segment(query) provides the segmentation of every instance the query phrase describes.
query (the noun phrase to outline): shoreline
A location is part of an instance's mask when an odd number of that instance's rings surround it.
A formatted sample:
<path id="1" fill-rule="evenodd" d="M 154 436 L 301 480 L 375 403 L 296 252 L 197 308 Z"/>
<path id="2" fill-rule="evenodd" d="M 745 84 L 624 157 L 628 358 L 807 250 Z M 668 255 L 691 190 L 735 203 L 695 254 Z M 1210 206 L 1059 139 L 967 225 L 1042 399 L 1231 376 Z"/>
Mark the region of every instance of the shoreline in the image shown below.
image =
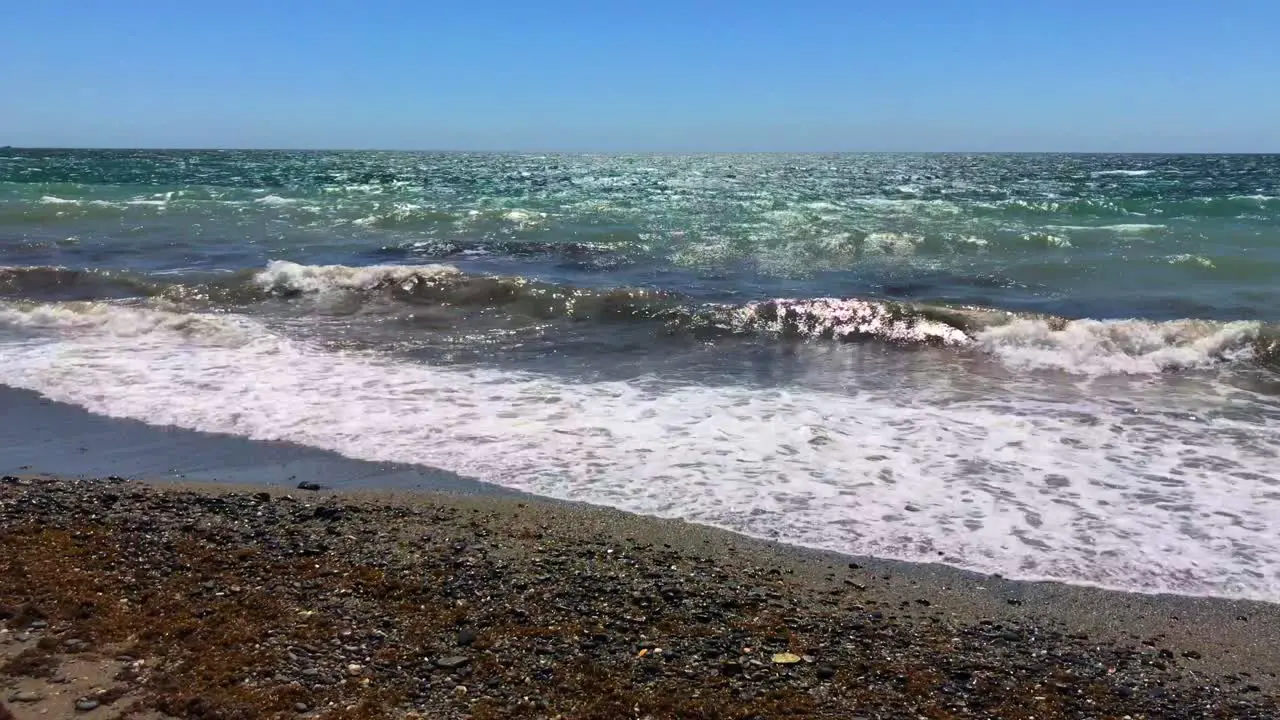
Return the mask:
<path id="1" fill-rule="evenodd" d="M 281 441 L 265 441 L 169 426 L 154 426 L 137 420 L 98 415 L 80 407 L 49 399 L 33 391 L 0 386 L 0 417 L 22 418 L 21 422 L 0 423 L 0 474 L 24 475 L 36 472 L 63 477 L 94 477 L 112 474 L 131 479 L 189 487 L 292 490 L 300 479 L 316 482 L 328 491 L 386 497 L 405 494 L 438 492 L 466 496 L 490 496 L 608 511 L 666 522 L 688 523 L 684 520 L 641 515 L 614 507 L 533 494 L 439 469 L 418 465 L 354 459 L 323 449 Z M 893 570 L 906 566 L 917 568 L 919 573 L 960 583 L 1011 584 L 1011 591 L 1020 594 L 1041 586 L 1061 586 L 1124 596 L 1163 598 L 1186 603 L 1244 602 L 1280 606 L 1280 602 L 1252 599 L 1138 590 L 1054 579 L 1014 579 L 936 562 L 903 560 L 845 553 L 748 535 L 735 531 L 689 522 L 712 531 L 814 557 L 828 557 Z"/>
<path id="2" fill-rule="evenodd" d="M 153 673 L 115 687 L 141 709 L 182 715 L 190 701 L 262 716 L 385 717 L 619 717 L 618 708 L 644 706 L 652 717 L 843 717 L 877 708 L 882 717 L 910 717 L 936 711 L 939 717 L 1075 717 L 1078 711 L 1139 717 L 1272 717 L 1280 708 L 1280 606 L 1259 602 L 1131 594 L 1062 584 L 1001 580 L 940 566 L 854 558 L 751 538 L 700 525 L 551 500 L 413 491 L 329 490 L 314 492 L 260 485 L 80 480 L 24 475 L 0 483 L 0 567 L 11 580 L 0 593 L 9 621 L 0 652 L 10 659 L 39 646 L 41 633 L 113 648 L 130 636 Z M 84 601 L 68 578 L 79 578 L 132 609 L 147 606 L 129 593 L 182 595 L 152 617 L 113 611 L 110 620 L 77 617 L 67 606 Z M 173 625 L 201 637 L 200 653 L 232 667 L 200 665 L 202 672 L 235 676 L 234 689 L 201 685 L 197 697 L 172 685 L 194 661 L 185 639 L 146 631 Z M 226 654 L 246 638 L 205 637 L 211 625 L 198 619 L 225 616 L 253 629 L 263 657 Z M 316 646 L 336 642 L 333 654 L 296 651 L 299 633 Z M 30 631 L 28 606 L 47 617 L 48 629 Z M 250 599 L 277 609 L 270 617 L 258 617 Z M 371 631 L 369 638 L 348 645 L 337 639 Z M 794 652 L 796 664 L 772 662 L 781 652 Z M 99 574 L 129 582 L 98 586 Z M 84 564 L 107 562 L 86 579 Z M 164 577 L 153 565 L 184 571 Z M 486 640 L 461 644 L 466 631 Z M 365 703 L 367 715 L 345 708 Z"/>

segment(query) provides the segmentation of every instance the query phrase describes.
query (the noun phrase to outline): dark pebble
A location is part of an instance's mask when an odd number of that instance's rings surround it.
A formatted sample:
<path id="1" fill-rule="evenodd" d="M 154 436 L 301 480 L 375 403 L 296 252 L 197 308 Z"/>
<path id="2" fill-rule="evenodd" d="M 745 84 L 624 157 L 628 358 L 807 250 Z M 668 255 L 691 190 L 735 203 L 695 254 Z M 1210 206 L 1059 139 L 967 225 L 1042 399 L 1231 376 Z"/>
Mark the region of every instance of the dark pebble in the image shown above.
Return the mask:
<path id="1" fill-rule="evenodd" d="M 458 646 L 471 646 L 478 638 L 477 633 L 473 630 L 469 628 L 464 628 L 458 633 L 457 642 Z"/>
<path id="2" fill-rule="evenodd" d="M 1198 660 L 1202 658 L 1202 654 L 1197 651 L 1192 650 L 1190 651 L 1186 651 L 1182 653 L 1183 657 L 1195 660 Z"/>
<path id="3" fill-rule="evenodd" d="M 437 659 L 434 664 L 439 668 L 451 670 L 460 668 L 466 665 L 471 661 L 467 656 L 450 656 Z"/>
<path id="4" fill-rule="evenodd" d="M 303 481 L 298 484 L 297 488 L 301 490 L 312 491 L 317 491 L 321 489 L 321 487 L 318 483 L 307 481 Z"/>
<path id="5" fill-rule="evenodd" d="M 89 712 L 98 708 L 101 703 L 97 700 L 89 698 L 81 699 L 76 702 L 75 707 L 78 712 Z"/>
<path id="6" fill-rule="evenodd" d="M 818 665 L 815 671 L 816 675 L 819 679 L 827 680 L 835 676 L 835 669 L 828 665 Z"/>

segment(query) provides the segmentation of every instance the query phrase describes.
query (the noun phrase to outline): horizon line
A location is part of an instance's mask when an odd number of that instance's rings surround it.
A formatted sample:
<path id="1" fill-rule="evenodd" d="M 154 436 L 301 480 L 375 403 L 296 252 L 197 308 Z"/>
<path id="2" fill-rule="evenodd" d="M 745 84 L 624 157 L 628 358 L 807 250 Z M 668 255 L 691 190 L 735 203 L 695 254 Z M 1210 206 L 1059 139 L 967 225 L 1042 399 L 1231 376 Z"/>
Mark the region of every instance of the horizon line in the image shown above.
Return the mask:
<path id="1" fill-rule="evenodd" d="M 1280 155 L 1280 150 L 1263 151 L 1145 150 L 647 150 L 487 149 L 423 149 L 360 147 L 311 147 L 307 148 L 210 146 L 136 146 L 114 145 L 92 146 L 34 145 L 2 145 L 0 150 L 41 151 L 147 151 L 170 152 L 276 152 L 345 153 L 368 152 L 423 154 L 513 154 L 614 155 L 959 155 L 1146 155 L 1151 156 L 1224 155 Z"/>

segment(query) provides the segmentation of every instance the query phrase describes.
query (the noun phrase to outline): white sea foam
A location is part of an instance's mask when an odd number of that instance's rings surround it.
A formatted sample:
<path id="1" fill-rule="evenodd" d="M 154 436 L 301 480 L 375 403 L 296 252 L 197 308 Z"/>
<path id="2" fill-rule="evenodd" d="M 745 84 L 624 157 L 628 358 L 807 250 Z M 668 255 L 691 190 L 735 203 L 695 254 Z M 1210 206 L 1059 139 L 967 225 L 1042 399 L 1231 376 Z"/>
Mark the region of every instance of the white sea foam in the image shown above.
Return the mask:
<path id="1" fill-rule="evenodd" d="M 1177 254 L 1168 256 L 1166 259 L 1169 264 L 1190 265 L 1198 266 L 1208 269 L 1212 269 L 1216 267 L 1212 260 L 1203 256 L 1191 254 Z"/>
<path id="2" fill-rule="evenodd" d="M 1044 232 L 1028 232 L 1021 235 L 1021 239 L 1031 242 L 1041 243 L 1049 247 L 1068 248 L 1074 247 L 1068 238 L 1062 236 Z"/>
<path id="3" fill-rule="evenodd" d="M 43 204 L 68 205 L 76 205 L 80 204 L 80 201 L 75 199 L 66 199 L 57 197 L 55 196 L 47 195 L 41 197 L 40 202 Z"/>
<path id="4" fill-rule="evenodd" d="M 370 460 L 428 464 L 534 493 L 683 518 L 804 545 L 913 560 L 940 561 L 1021 578 L 1051 578 L 1139 590 L 1205 593 L 1280 601 L 1280 494 L 1275 478 L 1276 426 L 1194 418 L 1153 406 L 1088 395 L 1064 405 L 1030 391 L 1018 397 L 938 401 L 936 383 L 903 379 L 889 394 L 859 389 L 859 374 L 849 376 L 850 391 L 839 395 L 792 388 L 676 387 L 620 382 L 571 382 L 494 370 L 432 367 L 362 354 L 328 352 L 274 335 L 251 321 L 226 316 L 192 317 L 108 306 L 68 305 L 39 309 L 0 303 L 0 328 L 16 325 L 36 336 L 5 345 L 0 382 L 109 415 L 266 440 L 292 441 Z M 906 371 L 900 360 L 888 359 L 882 371 Z"/>
<path id="5" fill-rule="evenodd" d="M 1151 174 L 1155 171 L 1148 169 L 1139 170 L 1125 169 L 1116 169 L 1112 170 L 1096 171 L 1090 174 L 1093 176 L 1113 176 L 1136 177 L 1146 176 Z"/>
<path id="6" fill-rule="evenodd" d="M 1253 342 L 1259 335 L 1262 324 L 1250 321 L 1223 323 L 1194 320 L 1155 322 L 1139 320 L 1076 320 L 1060 323 L 1043 320 L 1019 319 L 1003 325 L 988 328 L 976 334 L 977 345 L 1014 367 L 1055 369 L 1084 375 L 1149 374 L 1167 370 L 1203 367 L 1227 361 L 1248 359 L 1253 351 Z"/>
<path id="7" fill-rule="evenodd" d="M 295 204 L 302 201 L 298 198 L 286 198 L 275 194 L 271 194 L 254 200 L 255 203 L 271 207 L 280 207 Z"/>
<path id="8" fill-rule="evenodd" d="M 287 261 L 271 261 L 265 269 L 255 275 L 254 280 L 262 289 L 290 293 L 316 293 L 362 291 L 390 284 L 401 284 L 415 280 L 433 280 L 459 276 L 461 272 L 449 265 L 385 265 L 358 267 L 335 265 L 305 265 Z"/>
<path id="9" fill-rule="evenodd" d="M 502 217 L 506 220 L 522 228 L 526 228 L 534 226 L 546 220 L 548 216 L 547 213 L 520 209 L 512 209 L 503 213 Z"/>
<path id="10" fill-rule="evenodd" d="M 871 197 L 849 199 L 848 203 L 853 205 L 890 214 L 903 215 L 954 215 L 962 212 L 961 208 L 955 203 L 944 200 L 894 199 Z"/>
<path id="11" fill-rule="evenodd" d="M 1108 231 L 1118 233 L 1142 233 L 1165 229 L 1167 225 L 1140 223 L 1123 223 L 1116 224 L 1092 226 L 1074 225 L 1049 225 L 1044 227 L 1051 230 L 1068 231 Z"/>
<path id="12" fill-rule="evenodd" d="M 890 304 L 853 299 L 821 298 L 804 300 L 786 299 L 747 304 L 735 312 L 736 325 L 777 333 L 796 330 L 809 337 L 830 337 L 839 340 L 867 337 L 903 344 L 933 344 L 963 346 L 973 343 L 971 338 L 959 328 L 909 312 L 896 309 Z"/>

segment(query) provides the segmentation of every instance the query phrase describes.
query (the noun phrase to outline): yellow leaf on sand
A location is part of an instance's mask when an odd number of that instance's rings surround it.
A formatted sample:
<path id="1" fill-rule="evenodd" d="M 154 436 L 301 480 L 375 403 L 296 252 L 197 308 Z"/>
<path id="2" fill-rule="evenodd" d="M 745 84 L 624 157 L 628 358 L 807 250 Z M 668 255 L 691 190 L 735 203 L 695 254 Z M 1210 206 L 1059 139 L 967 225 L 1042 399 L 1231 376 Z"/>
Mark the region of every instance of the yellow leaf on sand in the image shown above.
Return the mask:
<path id="1" fill-rule="evenodd" d="M 780 664 L 792 664 L 800 662 L 802 658 L 800 656 L 790 653 L 782 652 L 784 653 L 777 653 L 772 656 L 773 663 Z"/>

